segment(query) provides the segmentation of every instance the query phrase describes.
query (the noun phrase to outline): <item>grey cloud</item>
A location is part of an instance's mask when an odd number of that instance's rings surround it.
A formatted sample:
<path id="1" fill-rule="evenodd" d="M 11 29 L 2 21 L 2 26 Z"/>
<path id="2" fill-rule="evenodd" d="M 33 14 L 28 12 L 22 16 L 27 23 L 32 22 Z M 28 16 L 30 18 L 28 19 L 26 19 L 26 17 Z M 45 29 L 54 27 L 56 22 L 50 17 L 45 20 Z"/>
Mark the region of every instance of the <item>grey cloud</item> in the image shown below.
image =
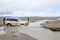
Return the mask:
<path id="1" fill-rule="evenodd" d="M 60 5 L 60 0 L 3 0 L 5 1 L 1 1 L 0 4 L 0 12 L 2 12 L 2 13 L 6 11 L 7 12 L 8 12 L 11 11 L 9 12 L 16 11 L 33 11 L 33 9 L 36 10 L 38 8 L 49 8 L 53 7 L 57 5 Z"/>
<path id="2" fill-rule="evenodd" d="M 5 10 L 26 10 L 26 11 L 34 9 L 40 7 L 38 8 L 43 8 L 48 7 L 49 8 L 53 6 L 59 5 L 60 4 L 60 0 L 25 0 L 27 1 L 23 0 L 13 0 L 9 1 L 6 0 L 7 2 L 2 3 L 4 2 L 0 3 L 0 9 Z"/>

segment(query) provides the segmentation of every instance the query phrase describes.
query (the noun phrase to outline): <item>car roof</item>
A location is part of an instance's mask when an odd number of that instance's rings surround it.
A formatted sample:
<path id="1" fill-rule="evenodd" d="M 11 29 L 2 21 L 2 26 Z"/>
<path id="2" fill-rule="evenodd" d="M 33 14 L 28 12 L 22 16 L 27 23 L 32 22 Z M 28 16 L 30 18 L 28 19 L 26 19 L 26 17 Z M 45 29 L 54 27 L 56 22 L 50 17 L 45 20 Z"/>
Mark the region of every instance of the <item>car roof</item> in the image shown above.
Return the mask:
<path id="1" fill-rule="evenodd" d="M 18 18 L 8 18 L 10 17 L 6 18 L 7 19 L 20 19 Z"/>

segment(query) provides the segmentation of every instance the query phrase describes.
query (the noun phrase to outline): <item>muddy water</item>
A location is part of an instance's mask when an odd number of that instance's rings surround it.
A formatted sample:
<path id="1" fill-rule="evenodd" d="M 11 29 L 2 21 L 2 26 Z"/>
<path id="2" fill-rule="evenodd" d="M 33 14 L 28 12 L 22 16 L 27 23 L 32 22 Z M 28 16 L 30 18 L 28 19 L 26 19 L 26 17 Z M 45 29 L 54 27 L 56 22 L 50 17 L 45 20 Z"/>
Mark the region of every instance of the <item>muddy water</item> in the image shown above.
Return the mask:
<path id="1" fill-rule="evenodd" d="M 9 26 L 5 26 L 7 27 L 4 27 L 4 31 L 8 33 L 6 34 L 14 33 L 18 33 L 18 27 L 11 26 L 13 27 Z"/>
<path id="2" fill-rule="evenodd" d="M 60 40 L 60 32 L 54 32 L 48 29 L 42 28 L 40 24 L 40 22 L 34 22 L 36 23 L 31 23 L 31 24 L 27 26 L 15 27 L 9 27 L 11 28 L 7 27 L 8 28 L 5 27 L 6 30 L 4 30 L 6 31 L 2 30 L 3 29 L 5 28 L 0 28 L 1 29 L 0 31 L 0 35 L 1 34 L 7 31 L 7 33 L 18 33 L 16 32 L 20 33 L 24 33 L 31 36 L 31 37 L 35 38 L 39 40 Z M 3 32 L 2 33 L 2 31 L 3 31 Z"/>
<path id="3" fill-rule="evenodd" d="M 29 35 L 39 40 L 60 40 L 60 32 L 54 32 L 48 29 L 42 28 L 34 28 L 28 27 L 30 28 L 26 27 L 22 27 L 18 28 L 21 29 L 19 31 L 20 33 L 24 33 Z"/>
<path id="4" fill-rule="evenodd" d="M 17 27 L 18 29 L 17 31 L 16 27 L 12 30 L 10 30 L 8 29 L 9 32 L 7 33 L 14 33 L 14 32 L 17 33 L 15 32 L 24 33 L 30 36 L 39 40 L 60 40 L 60 32 L 54 32 L 48 29 L 36 27 L 32 27 L 22 26 L 21 27 Z M 4 28 L 5 27 L 0 27 L 0 34 L 5 34 L 7 30 L 3 30 Z M 11 32 L 11 31 L 12 31 L 12 32 Z"/>
<path id="5" fill-rule="evenodd" d="M 52 40 L 52 32 L 50 30 L 42 28 L 33 28 L 29 27 L 31 28 L 25 27 L 20 27 L 22 28 L 18 28 L 20 29 L 19 32 L 28 34 L 29 35 L 39 40 Z"/>
<path id="6" fill-rule="evenodd" d="M 60 32 L 53 32 L 52 39 L 55 40 L 60 40 Z"/>

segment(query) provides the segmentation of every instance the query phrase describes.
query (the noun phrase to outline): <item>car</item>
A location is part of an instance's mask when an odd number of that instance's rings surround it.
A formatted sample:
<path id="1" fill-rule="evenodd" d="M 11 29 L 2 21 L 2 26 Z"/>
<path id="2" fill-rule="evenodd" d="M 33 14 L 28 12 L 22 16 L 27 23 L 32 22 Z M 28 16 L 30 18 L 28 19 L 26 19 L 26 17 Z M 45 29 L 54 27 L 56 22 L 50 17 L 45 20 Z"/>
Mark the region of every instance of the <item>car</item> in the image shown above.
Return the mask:
<path id="1" fill-rule="evenodd" d="M 9 26 L 16 25 L 20 25 L 21 20 L 18 18 L 5 18 L 5 25 Z"/>

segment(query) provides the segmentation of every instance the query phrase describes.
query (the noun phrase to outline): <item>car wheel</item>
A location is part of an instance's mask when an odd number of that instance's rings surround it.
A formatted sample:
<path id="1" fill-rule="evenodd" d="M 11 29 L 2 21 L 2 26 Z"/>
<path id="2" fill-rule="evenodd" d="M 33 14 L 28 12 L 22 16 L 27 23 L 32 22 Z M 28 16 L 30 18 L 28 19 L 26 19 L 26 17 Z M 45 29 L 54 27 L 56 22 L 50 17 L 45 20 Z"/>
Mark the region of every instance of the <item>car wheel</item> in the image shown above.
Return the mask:
<path id="1" fill-rule="evenodd" d="M 24 25 L 22 22 L 21 25 Z"/>
<path id="2" fill-rule="evenodd" d="M 11 26 L 10 22 L 9 24 L 8 22 L 7 26 Z"/>

